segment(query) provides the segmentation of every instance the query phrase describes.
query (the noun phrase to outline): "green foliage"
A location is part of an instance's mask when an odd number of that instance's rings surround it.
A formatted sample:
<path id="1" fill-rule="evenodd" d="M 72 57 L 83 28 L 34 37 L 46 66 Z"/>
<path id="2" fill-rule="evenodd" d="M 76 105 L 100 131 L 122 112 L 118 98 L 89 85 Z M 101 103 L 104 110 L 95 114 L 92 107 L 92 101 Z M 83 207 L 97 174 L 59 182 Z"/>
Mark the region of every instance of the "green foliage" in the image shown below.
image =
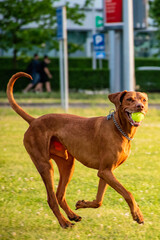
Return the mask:
<path id="1" fill-rule="evenodd" d="M 57 41 L 55 40 L 56 32 L 56 9 L 53 5 L 60 0 L 43 0 L 39 1 L 35 0 L 25 0 L 21 1 L 17 0 L 6 0 L 4 1 L 0 1 L 0 16 L 1 14 L 0 23 L 1 28 L 0 37 L 0 47 L 5 50 L 13 49 L 13 53 L 14 63 L 16 63 L 17 55 L 21 50 L 23 54 L 30 50 L 36 47 L 34 46 L 41 48 L 45 43 L 47 46 L 47 50 L 57 48 Z M 78 4 L 74 4 L 71 8 L 68 2 L 67 5 L 67 17 L 79 25 L 86 15 L 80 9 Z M 84 2 L 88 5 L 92 0 Z"/>
<path id="2" fill-rule="evenodd" d="M 109 73 L 108 69 L 96 70 L 91 70 L 92 62 L 91 58 L 81 58 L 77 59 L 73 58 L 69 58 L 69 87 L 72 89 L 94 89 L 109 88 Z M 11 59 L 7 58 L 0 58 L 0 78 L 3 79 L 0 89 L 0 90 L 5 92 L 8 81 L 13 74 L 20 71 L 26 71 L 27 66 L 30 59 L 26 62 L 25 59 L 19 59 L 17 62 L 18 68 L 14 69 L 13 68 Z M 53 75 L 53 80 L 51 80 L 51 84 L 53 89 L 55 90 L 59 89 L 59 59 L 55 58 L 52 58 L 49 67 Z M 17 91 L 22 91 L 29 82 L 29 80 L 25 78 L 23 78 L 23 79 L 16 82 L 14 90 Z M 108 64 L 108 62 L 104 60 L 102 65 L 106 68 Z"/>
<path id="3" fill-rule="evenodd" d="M 91 90 L 109 88 L 109 76 L 108 61 L 106 60 L 103 61 L 103 70 L 96 69 L 98 70 L 92 70 L 92 58 L 69 58 L 69 88 L 77 90 L 78 89 L 93 89 Z M 139 85 L 139 90 L 150 92 L 160 92 L 160 71 L 147 70 L 143 71 L 137 70 L 135 71 L 136 79 L 136 85 Z M 1 83 L 0 90 L 5 92 L 8 81 L 13 74 L 20 71 L 26 71 L 27 66 L 30 59 L 18 59 L 17 64 L 19 68 L 13 69 L 12 62 L 10 58 L 0 58 L 0 77 L 3 81 Z M 53 80 L 51 80 L 51 85 L 54 90 L 59 90 L 59 59 L 55 58 L 52 58 L 49 67 L 53 75 Z M 142 66 L 160 66 L 160 59 L 151 59 L 139 58 L 135 60 L 135 65 L 136 69 Z M 16 82 L 15 87 L 15 91 L 22 91 L 29 82 L 29 79 L 24 78 Z M 98 60 L 97 63 L 98 66 Z"/>
<path id="4" fill-rule="evenodd" d="M 155 26 L 159 29 L 156 31 L 158 40 L 160 40 L 160 5 L 160 0 L 153 0 L 155 1 L 150 1 L 150 16 L 154 19 L 155 23 Z M 159 48 L 159 53 L 160 51 L 160 41 L 159 42 L 157 47 Z"/>
<path id="5" fill-rule="evenodd" d="M 91 90 L 98 89 L 109 88 L 109 71 L 107 70 L 101 70 L 83 69 L 70 69 L 69 72 L 70 81 L 69 82 L 69 87 L 72 89 L 93 89 Z"/>
<path id="6" fill-rule="evenodd" d="M 90 58 L 69 58 L 68 61 L 69 68 L 76 69 L 84 69 L 82 68 L 92 69 L 92 59 Z M 9 69 L 13 67 L 12 64 L 12 59 L 7 57 L 0 57 L 0 69 Z M 20 68 L 22 69 L 20 70 L 24 70 L 26 69 L 28 64 L 31 59 L 31 57 L 18 57 L 17 60 L 17 67 Z M 53 69 L 59 69 L 59 59 L 57 58 L 50 58 L 51 62 L 49 66 L 49 67 L 53 67 Z M 108 60 L 102 60 L 104 69 L 108 69 Z M 98 60 L 97 62 L 97 67 L 98 65 Z M 143 61 L 142 59 L 141 63 Z M 41 58 L 40 60 L 42 60 Z"/>
<path id="7" fill-rule="evenodd" d="M 148 71 L 137 71 L 135 72 L 136 78 L 136 84 L 140 86 L 140 90 L 142 91 L 151 92 L 155 92 L 160 91 L 160 71 L 146 70 Z"/>
<path id="8" fill-rule="evenodd" d="M 1 151 L 0 158 L 0 192 L 0 210 L 1 214 L 0 235 L 1 239 L 10 240 L 10 239 L 21 240 L 38 240 L 42 239 L 53 240 L 53 239 L 62 240 L 66 239 L 71 240 L 151 240 L 151 239 L 158 240 L 160 236 L 159 220 L 160 210 L 159 180 L 160 164 L 160 152 L 159 148 L 160 142 L 160 111 L 155 109 L 150 109 L 144 120 L 142 125 L 138 130 L 132 143 L 131 154 L 125 163 L 115 171 L 116 178 L 123 184 L 126 189 L 132 193 L 140 207 L 144 217 L 145 225 L 139 225 L 133 221 L 127 204 L 123 198 L 114 190 L 110 187 L 107 188 L 102 206 L 97 209 L 80 209 L 75 212 L 82 217 L 82 221 L 78 223 L 71 229 L 64 230 L 60 228 L 57 220 L 48 206 L 46 191 L 42 180 L 39 174 L 23 146 L 23 136 L 29 125 L 10 108 L 0 108 L 0 147 Z M 78 200 L 85 199 L 91 201 L 95 198 L 97 192 L 98 182 L 97 171 L 85 167 L 76 161 L 75 171 L 68 187 L 66 195 L 67 201 L 72 210 L 75 211 L 75 205 Z M 99 108 L 92 107 L 79 109 L 75 108 L 70 108 L 69 113 L 87 117 L 92 116 L 106 115 L 110 109 Z M 33 108 L 27 109 L 28 113 L 36 117 L 49 113 L 55 113 L 64 112 L 61 108 L 48 108 Z M 59 178 L 58 169 L 54 163 L 54 173 L 55 191 L 57 188 Z"/>
<path id="9" fill-rule="evenodd" d="M 158 27 L 160 27 L 160 0 L 153 0 L 155 1 L 150 1 L 150 14 L 151 16 L 155 21 Z"/>
<path id="10" fill-rule="evenodd" d="M 146 66 L 152 66 L 156 67 L 156 66 L 160 67 L 160 59 L 154 58 L 136 58 L 135 61 L 135 68 Z"/>
<path id="11" fill-rule="evenodd" d="M 107 70 L 94 70 L 94 71 L 90 69 L 70 69 L 69 72 L 69 88 L 77 90 L 78 89 L 96 89 L 109 88 L 109 71 Z M 11 76 L 17 72 L 23 71 L 20 69 L 11 69 L 9 70 L 5 69 L 0 72 L 0 78 L 4 80 L 2 81 L 1 86 L 1 91 L 5 91 L 7 86 L 7 84 Z M 56 70 L 50 69 L 51 72 L 53 76 L 53 80 L 50 81 L 53 90 L 59 90 L 60 86 L 59 85 L 60 81 L 59 80 L 59 70 L 55 69 Z M 21 78 L 20 80 L 16 82 L 14 89 L 16 91 L 22 91 L 30 81 L 26 78 Z"/>
<path id="12" fill-rule="evenodd" d="M 53 40 L 52 40 L 55 35 L 55 29 L 52 29 L 56 21 L 55 14 L 56 9 L 54 8 L 51 0 L 33 1 L 29 0 L 19 1 L 6 0 L 0 2 L 0 13 L 2 16 L 0 20 L 1 30 L 0 39 L 1 37 L 0 47 L 5 50 L 8 50 L 9 48 L 13 48 L 15 56 L 20 50 L 24 51 L 30 49 L 35 46 L 41 46 L 42 43 L 51 40 L 50 43 L 53 48 Z M 36 28 L 30 28 L 28 24 L 36 24 Z"/>

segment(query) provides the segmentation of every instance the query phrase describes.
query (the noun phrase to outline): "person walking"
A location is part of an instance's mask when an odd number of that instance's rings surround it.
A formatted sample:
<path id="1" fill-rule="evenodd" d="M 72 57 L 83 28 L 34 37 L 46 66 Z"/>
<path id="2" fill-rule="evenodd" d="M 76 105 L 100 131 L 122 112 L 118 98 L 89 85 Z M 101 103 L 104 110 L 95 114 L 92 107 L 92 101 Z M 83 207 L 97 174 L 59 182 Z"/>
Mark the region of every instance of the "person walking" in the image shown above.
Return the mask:
<path id="1" fill-rule="evenodd" d="M 49 79 L 53 78 L 52 77 L 52 74 L 50 72 L 48 68 L 48 64 L 50 63 L 50 60 L 47 55 L 45 55 L 43 60 L 40 64 L 40 81 L 35 88 L 35 91 L 38 92 L 42 92 L 43 90 L 43 84 L 45 84 L 45 87 L 47 92 L 51 92 L 52 91 L 51 89 L 51 85 Z"/>
<path id="2" fill-rule="evenodd" d="M 36 86 L 40 80 L 40 75 L 39 70 L 40 66 L 39 57 L 37 53 L 35 55 L 34 53 L 34 58 L 32 60 L 29 64 L 26 71 L 27 71 L 27 73 L 31 75 L 33 79 L 32 81 L 31 79 L 31 81 L 23 91 L 25 93 L 32 89 L 32 88 Z"/>

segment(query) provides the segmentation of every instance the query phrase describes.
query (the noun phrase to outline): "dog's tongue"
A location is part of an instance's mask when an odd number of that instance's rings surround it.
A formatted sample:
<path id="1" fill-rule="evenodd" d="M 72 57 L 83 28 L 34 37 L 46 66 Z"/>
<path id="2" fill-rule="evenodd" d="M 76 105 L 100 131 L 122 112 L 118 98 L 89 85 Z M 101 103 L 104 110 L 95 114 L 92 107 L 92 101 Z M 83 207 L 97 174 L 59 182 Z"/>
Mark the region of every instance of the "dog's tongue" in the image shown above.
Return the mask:
<path id="1" fill-rule="evenodd" d="M 132 123 L 130 124 L 136 127 L 140 126 L 141 122 L 137 122 L 132 119 L 131 119 L 130 123 Z"/>

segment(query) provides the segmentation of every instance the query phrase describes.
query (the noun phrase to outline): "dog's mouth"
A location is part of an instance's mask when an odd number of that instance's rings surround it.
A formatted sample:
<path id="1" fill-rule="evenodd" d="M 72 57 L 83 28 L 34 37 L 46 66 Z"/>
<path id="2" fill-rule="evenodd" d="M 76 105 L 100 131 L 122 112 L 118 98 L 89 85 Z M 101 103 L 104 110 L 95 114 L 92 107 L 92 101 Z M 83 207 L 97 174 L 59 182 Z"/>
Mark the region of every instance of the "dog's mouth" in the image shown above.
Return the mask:
<path id="1" fill-rule="evenodd" d="M 126 114 L 129 121 L 132 126 L 136 127 L 140 126 L 142 121 L 140 121 L 138 122 L 132 119 L 132 113 L 135 113 L 127 110 L 125 110 L 125 114 Z M 143 112 L 140 113 L 145 114 Z"/>

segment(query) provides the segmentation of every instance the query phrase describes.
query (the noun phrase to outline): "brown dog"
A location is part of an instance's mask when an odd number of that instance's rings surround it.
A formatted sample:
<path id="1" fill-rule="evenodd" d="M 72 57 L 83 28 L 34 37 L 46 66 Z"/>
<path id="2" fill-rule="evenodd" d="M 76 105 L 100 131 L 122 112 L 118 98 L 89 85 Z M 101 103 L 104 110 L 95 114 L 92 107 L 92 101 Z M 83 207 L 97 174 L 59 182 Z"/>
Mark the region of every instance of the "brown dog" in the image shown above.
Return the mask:
<path id="1" fill-rule="evenodd" d="M 60 223 L 61 227 L 66 228 L 74 225 L 61 214 L 58 204 L 65 212 L 70 220 L 80 221 L 81 217 L 74 213 L 67 204 L 65 197 L 66 188 L 71 179 L 73 172 L 75 159 L 90 168 L 98 170 L 99 184 L 96 199 L 92 201 L 86 201 L 82 200 L 77 202 L 76 209 L 83 208 L 97 208 L 101 206 L 106 188 L 109 185 L 124 197 L 130 208 L 133 219 L 140 224 L 143 223 L 143 216 L 132 194 L 125 189 L 118 181 L 113 174 L 113 170 L 125 161 L 129 154 L 131 146 L 131 141 L 135 133 L 137 128 L 141 124 L 132 120 L 131 113 L 136 112 L 141 112 L 146 114 L 148 107 L 147 94 L 138 92 L 129 92 L 125 91 L 108 95 L 110 100 L 116 107 L 116 111 L 107 117 L 98 117 L 88 118 L 65 114 L 48 114 L 35 119 L 22 110 L 15 101 L 13 95 L 13 85 L 18 78 L 23 76 L 31 78 L 28 74 L 21 72 L 12 76 L 8 84 L 7 93 L 10 104 L 15 111 L 30 125 L 24 136 L 24 145 L 31 158 L 42 178 L 47 191 L 48 200 L 48 204 Z M 58 167 L 60 175 L 60 179 L 56 195 L 55 193 L 53 179 L 53 167 L 51 159 L 54 159 Z"/>

